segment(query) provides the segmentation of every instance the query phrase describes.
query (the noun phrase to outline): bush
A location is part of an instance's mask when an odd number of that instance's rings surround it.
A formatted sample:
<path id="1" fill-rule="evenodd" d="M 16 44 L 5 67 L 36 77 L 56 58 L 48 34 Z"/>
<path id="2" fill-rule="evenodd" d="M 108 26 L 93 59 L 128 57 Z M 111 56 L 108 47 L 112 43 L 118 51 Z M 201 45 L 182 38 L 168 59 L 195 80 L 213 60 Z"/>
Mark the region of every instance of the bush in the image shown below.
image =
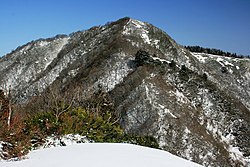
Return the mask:
<path id="1" fill-rule="evenodd" d="M 40 146 L 43 144 L 48 136 L 61 136 L 67 134 L 78 134 L 82 136 L 86 136 L 90 141 L 97 142 L 119 142 L 137 144 L 145 146 L 157 148 L 159 147 L 155 139 L 149 136 L 138 136 L 125 134 L 118 122 L 118 118 L 115 114 L 114 106 L 107 99 L 106 94 L 98 93 L 93 101 L 89 101 L 89 108 L 69 105 L 65 101 L 60 101 L 55 107 L 51 106 L 47 109 L 52 111 L 34 113 L 21 118 L 16 114 L 12 121 L 12 125 L 9 129 L 5 123 L 0 127 L 4 129 L 0 132 L 0 141 L 4 141 L 3 150 L 6 153 L 1 155 L 3 159 L 20 158 L 31 150 Z"/>
<path id="2" fill-rule="evenodd" d="M 27 154 L 31 147 L 30 138 L 30 137 L 25 134 L 24 131 L 24 123 L 20 116 L 18 115 L 14 115 L 16 116 L 12 119 L 12 123 L 10 127 L 6 126 L 8 125 L 3 125 L 1 130 L 0 137 L 0 141 L 4 141 L 4 142 L 2 150 L 2 155 L 0 152 L 0 158 L 4 159 L 17 158 L 21 158 L 22 156 Z"/>
<path id="3" fill-rule="evenodd" d="M 158 143 L 156 139 L 154 137 L 150 136 L 139 136 L 135 135 L 125 134 L 123 139 L 128 143 L 139 145 L 147 147 L 156 148 L 160 148 Z"/>
<path id="4" fill-rule="evenodd" d="M 26 120 L 26 132 L 31 138 L 33 142 L 32 144 L 36 146 L 42 143 L 41 137 L 43 139 L 50 135 L 59 135 L 57 136 L 68 134 L 80 134 L 81 136 L 85 136 L 92 141 L 97 142 L 122 142 L 136 144 L 156 148 L 160 148 L 155 138 L 148 136 L 141 136 L 131 135 L 125 134 L 123 130 L 120 126 L 118 122 L 116 121 L 116 117 L 112 113 L 108 111 L 104 112 L 99 115 L 94 114 L 85 109 L 86 108 L 78 107 L 69 110 L 69 111 L 62 114 L 59 118 L 58 122 L 56 122 L 56 118 L 53 113 L 50 112 L 40 113 Z"/>
<path id="5" fill-rule="evenodd" d="M 92 113 L 83 108 L 77 108 L 62 115 L 60 119 L 60 126 L 59 133 L 62 134 L 79 134 L 83 136 L 87 136 L 90 139 L 97 142 L 114 142 L 120 138 L 123 133 L 123 132 L 118 123 L 112 122 L 113 118 L 111 112 L 105 112 L 100 115 L 95 115 Z"/>

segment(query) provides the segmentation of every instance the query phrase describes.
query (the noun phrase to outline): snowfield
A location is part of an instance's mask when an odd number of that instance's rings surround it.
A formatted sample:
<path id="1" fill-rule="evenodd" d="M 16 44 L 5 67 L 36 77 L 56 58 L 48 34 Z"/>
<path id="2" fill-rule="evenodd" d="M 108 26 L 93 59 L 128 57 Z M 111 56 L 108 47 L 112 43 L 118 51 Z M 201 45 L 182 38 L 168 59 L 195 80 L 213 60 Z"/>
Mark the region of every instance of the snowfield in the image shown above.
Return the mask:
<path id="1" fill-rule="evenodd" d="M 129 144 L 107 143 L 82 143 L 84 144 L 79 144 L 62 147 L 58 147 L 36 150 L 29 153 L 26 159 L 19 161 L 0 161 L 0 166 L 3 167 L 67 167 L 79 166 L 94 167 L 158 167 L 200 167 L 202 166 L 192 162 L 181 158 L 171 154 L 165 151 L 140 146 Z"/>

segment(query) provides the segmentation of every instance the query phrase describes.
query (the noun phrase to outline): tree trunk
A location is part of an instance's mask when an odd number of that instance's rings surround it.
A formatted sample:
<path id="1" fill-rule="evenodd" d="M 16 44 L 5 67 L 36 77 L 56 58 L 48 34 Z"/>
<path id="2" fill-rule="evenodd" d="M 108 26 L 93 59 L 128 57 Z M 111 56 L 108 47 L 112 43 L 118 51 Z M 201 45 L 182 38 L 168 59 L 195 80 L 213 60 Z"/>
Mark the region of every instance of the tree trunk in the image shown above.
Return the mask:
<path id="1" fill-rule="evenodd" d="M 9 110 L 7 123 L 8 127 L 9 130 L 10 128 L 11 122 L 12 112 L 11 103 L 9 103 Z"/>

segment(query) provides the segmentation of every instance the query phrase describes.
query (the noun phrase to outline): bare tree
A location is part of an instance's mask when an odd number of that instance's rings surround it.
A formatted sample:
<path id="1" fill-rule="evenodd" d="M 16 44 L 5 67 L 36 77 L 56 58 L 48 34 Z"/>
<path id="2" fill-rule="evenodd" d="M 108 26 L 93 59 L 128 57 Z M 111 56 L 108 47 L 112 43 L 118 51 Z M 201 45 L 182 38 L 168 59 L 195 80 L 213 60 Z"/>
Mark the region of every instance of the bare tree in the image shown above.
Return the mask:
<path id="1" fill-rule="evenodd" d="M 47 89 L 42 96 L 43 111 L 52 111 L 56 118 L 56 123 L 58 122 L 61 115 L 69 110 L 73 105 L 74 104 L 77 97 L 77 93 L 72 92 L 74 91 L 68 92 L 63 92 L 56 86 L 48 86 Z"/>
<path id="2" fill-rule="evenodd" d="M 8 116 L 8 120 L 7 123 L 9 129 L 11 124 L 12 110 L 12 104 L 11 100 L 12 102 L 11 89 L 11 85 L 9 88 L 7 97 L 9 102 L 8 106 L 9 110 Z"/>

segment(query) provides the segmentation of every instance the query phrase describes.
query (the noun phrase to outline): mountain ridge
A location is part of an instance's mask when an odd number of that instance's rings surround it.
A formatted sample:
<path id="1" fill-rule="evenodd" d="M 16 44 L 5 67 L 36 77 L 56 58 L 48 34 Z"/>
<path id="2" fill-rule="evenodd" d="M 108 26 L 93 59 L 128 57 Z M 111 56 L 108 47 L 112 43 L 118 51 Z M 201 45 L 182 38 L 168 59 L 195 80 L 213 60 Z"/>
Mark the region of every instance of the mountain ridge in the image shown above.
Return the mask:
<path id="1" fill-rule="evenodd" d="M 11 88 L 14 101 L 19 103 L 27 102 L 30 98 L 41 94 L 50 86 L 55 87 L 61 91 L 67 92 L 80 85 L 82 96 L 87 96 L 100 89 L 108 93 L 114 103 L 117 113 L 121 114 L 120 123 L 127 133 L 146 134 L 152 135 L 157 138 L 162 148 L 174 154 L 207 166 L 248 166 L 250 153 L 248 134 L 250 130 L 249 124 L 250 102 L 246 99 L 250 99 L 250 61 L 247 59 L 229 58 L 201 53 L 193 53 L 180 46 L 166 33 L 150 24 L 128 18 L 124 18 L 103 26 L 92 27 L 88 30 L 75 32 L 67 36 L 58 36 L 49 40 L 39 40 L 26 45 L 0 59 L 0 85 L 2 89 Z"/>

